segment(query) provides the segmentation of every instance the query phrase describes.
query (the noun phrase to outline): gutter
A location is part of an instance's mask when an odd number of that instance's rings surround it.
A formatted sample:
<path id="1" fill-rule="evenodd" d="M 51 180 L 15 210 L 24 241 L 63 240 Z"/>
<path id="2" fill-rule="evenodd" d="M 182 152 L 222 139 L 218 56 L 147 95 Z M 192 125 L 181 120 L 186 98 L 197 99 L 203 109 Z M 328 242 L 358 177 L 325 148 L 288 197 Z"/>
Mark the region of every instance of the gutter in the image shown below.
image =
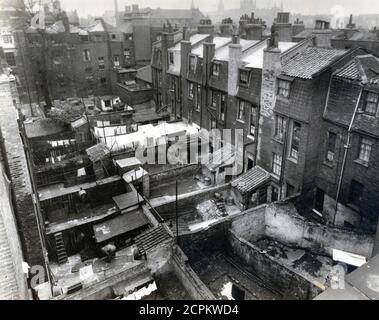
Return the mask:
<path id="1" fill-rule="evenodd" d="M 345 171 L 346 163 L 348 152 L 351 147 L 352 132 L 352 128 L 357 114 L 363 91 L 363 87 L 362 86 L 360 92 L 355 108 L 348 130 L 347 141 L 345 145 L 344 146 L 345 149 L 343 159 L 340 176 L 339 179 L 337 192 L 335 205 L 334 212 L 333 225 L 335 225 L 337 214 L 338 206 L 338 202 L 340 195 L 343 177 Z"/>

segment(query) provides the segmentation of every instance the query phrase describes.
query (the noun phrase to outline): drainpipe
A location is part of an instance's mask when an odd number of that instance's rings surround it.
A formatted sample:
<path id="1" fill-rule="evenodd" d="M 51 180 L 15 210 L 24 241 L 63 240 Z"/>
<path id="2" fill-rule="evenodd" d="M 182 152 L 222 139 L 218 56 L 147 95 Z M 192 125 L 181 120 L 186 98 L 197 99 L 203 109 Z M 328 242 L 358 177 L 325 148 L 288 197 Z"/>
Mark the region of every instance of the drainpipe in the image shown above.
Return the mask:
<path id="1" fill-rule="evenodd" d="M 346 161 L 348 153 L 348 151 L 351 147 L 352 132 L 352 128 L 358 111 L 359 105 L 362 95 L 363 91 L 363 87 L 362 87 L 358 98 L 352 118 L 348 129 L 347 141 L 343 148 L 345 148 L 344 153 L 343 159 L 340 176 L 339 179 L 335 205 L 334 212 L 333 225 L 335 225 L 336 221 L 338 206 L 338 202 L 341 190 L 342 182 L 345 169 L 346 165 Z"/>

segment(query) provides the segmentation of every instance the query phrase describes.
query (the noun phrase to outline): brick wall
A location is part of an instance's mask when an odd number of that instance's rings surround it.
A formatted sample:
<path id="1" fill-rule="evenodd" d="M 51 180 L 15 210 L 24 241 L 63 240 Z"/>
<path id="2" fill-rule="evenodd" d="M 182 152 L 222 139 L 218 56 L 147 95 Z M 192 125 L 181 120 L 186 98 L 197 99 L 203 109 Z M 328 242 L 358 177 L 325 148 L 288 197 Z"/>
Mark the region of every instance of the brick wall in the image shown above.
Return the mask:
<path id="1" fill-rule="evenodd" d="M 41 241 L 38 230 L 38 225 L 36 212 L 32 197 L 33 193 L 29 174 L 27 162 L 22 140 L 20 134 L 17 120 L 18 116 L 15 106 L 13 105 L 8 82 L 1 82 L 0 85 L 0 116 L 0 125 L 4 140 L 4 147 L 10 174 L 10 178 L 12 182 L 12 195 L 14 203 L 15 213 L 21 240 L 22 246 L 25 256 L 25 260 L 31 265 L 44 265 Z"/>

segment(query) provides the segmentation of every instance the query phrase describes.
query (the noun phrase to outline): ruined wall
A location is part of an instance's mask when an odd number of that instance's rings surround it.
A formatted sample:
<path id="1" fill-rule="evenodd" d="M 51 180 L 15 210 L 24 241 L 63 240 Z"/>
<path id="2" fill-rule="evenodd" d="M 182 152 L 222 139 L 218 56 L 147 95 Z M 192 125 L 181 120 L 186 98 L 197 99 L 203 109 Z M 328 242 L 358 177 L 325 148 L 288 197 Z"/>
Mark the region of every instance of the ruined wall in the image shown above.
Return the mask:
<path id="1" fill-rule="evenodd" d="M 173 253 L 171 263 L 174 272 L 190 295 L 192 299 L 199 300 L 214 300 L 216 299 L 213 294 L 201 280 L 198 276 L 193 270 L 188 263 L 188 258 L 182 250 L 178 247 L 173 247 Z"/>
<path id="2" fill-rule="evenodd" d="M 190 262 L 195 262 L 203 255 L 209 254 L 213 254 L 218 251 L 225 251 L 227 246 L 227 239 L 226 235 L 230 226 L 230 221 L 226 218 L 218 220 L 218 221 L 212 224 L 207 227 L 192 232 L 188 232 L 180 236 L 179 240 L 179 244 L 182 249 L 188 257 Z"/>
<path id="3" fill-rule="evenodd" d="M 237 236 L 232 230 L 229 230 L 228 237 L 228 250 L 244 262 L 248 270 L 254 274 L 258 274 L 261 279 L 266 281 L 283 295 L 287 299 L 296 299 L 303 300 L 312 299 L 323 291 L 313 283 L 313 279 L 309 279 L 296 273 L 296 271 L 289 267 L 282 264 L 277 260 L 266 253 L 261 252 L 259 248 L 255 246 L 241 237 Z"/>
<path id="4" fill-rule="evenodd" d="M 287 245 L 311 250 L 318 254 L 331 256 L 333 248 L 365 256 L 370 258 L 372 252 L 374 240 L 372 235 L 360 233 L 338 228 L 334 228 L 309 222 L 298 214 L 296 210 L 292 204 L 277 204 L 264 206 L 247 211 L 240 215 L 233 217 L 232 226 L 232 230 L 239 236 L 249 241 L 254 242 L 261 238 L 267 237 Z"/>
<path id="5" fill-rule="evenodd" d="M 276 240 L 290 245 L 297 246 L 323 254 L 332 255 L 333 248 L 369 257 L 371 256 L 373 245 L 373 237 L 370 235 L 356 233 L 352 231 L 329 227 L 308 222 L 300 216 L 288 211 L 288 206 L 282 209 L 277 206 L 268 206 L 266 210 L 265 221 L 265 235 Z"/>

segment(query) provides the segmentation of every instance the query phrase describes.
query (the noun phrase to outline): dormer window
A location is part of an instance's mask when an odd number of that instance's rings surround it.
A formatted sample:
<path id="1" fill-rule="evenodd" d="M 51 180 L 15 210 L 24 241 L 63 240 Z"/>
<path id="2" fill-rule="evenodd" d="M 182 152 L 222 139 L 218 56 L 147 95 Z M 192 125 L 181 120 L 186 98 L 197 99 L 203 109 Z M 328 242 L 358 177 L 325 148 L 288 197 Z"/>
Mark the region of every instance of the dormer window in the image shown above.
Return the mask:
<path id="1" fill-rule="evenodd" d="M 290 88 L 291 82 L 286 80 L 280 79 L 278 81 L 278 95 L 283 97 L 288 98 L 290 94 Z"/>
<path id="2" fill-rule="evenodd" d="M 379 94 L 372 92 L 368 92 L 367 94 L 365 103 L 364 108 L 364 112 L 371 115 L 376 115 L 377 110 L 378 108 L 379 98 Z"/>
<path id="3" fill-rule="evenodd" d="M 219 76 L 220 70 L 220 63 L 216 62 L 213 62 L 212 65 L 212 76 Z"/>
<path id="4" fill-rule="evenodd" d="M 250 72 L 247 70 L 240 70 L 239 82 L 241 86 L 248 86 L 249 84 L 249 80 Z"/>

